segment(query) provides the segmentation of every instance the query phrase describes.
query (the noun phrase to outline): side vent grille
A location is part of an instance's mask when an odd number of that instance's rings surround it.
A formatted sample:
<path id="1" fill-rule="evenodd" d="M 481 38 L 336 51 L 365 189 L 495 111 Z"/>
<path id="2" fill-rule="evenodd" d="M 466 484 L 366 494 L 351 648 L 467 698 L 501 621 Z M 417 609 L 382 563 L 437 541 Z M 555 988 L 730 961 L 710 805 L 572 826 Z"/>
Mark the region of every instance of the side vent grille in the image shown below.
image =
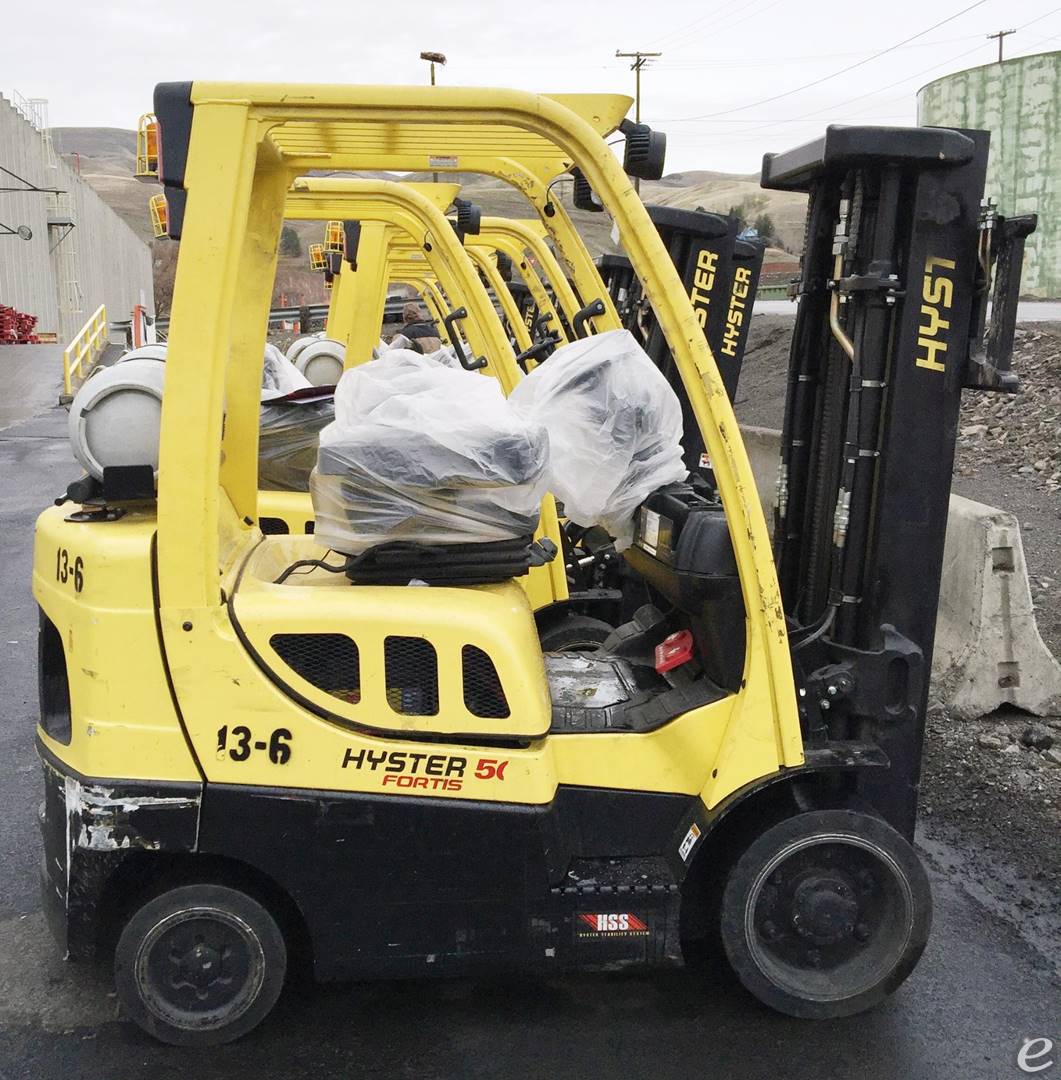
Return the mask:
<path id="1" fill-rule="evenodd" d="M 488 654 L 476 646 L 465 645 L 462 650 L 462 671 L 464 707 L 473 715 L 482 718 L 504 719 L 510 716 L 510 710 L 493 661 Z"/>
<path id="2" fill-rule="evenodd" d="M 434 647 L 427 641 L 421 638 L 397 636 L 388 636 L 385 640 L 385 662 L 387 698 L 394 711 L 406 715 L 428 716 L 437 714 L 439 710 L 438 671 L 437 654 Z"/>
<path id="3" fill-rule="evenodd" d="M 354 641 L 345 635 L 328 633 L 301 633 L 297 634 L 275 634 L 270 639 L 270 645 L 280 658 L 301 677 L 319 689 L 348 703 L 355 704 L 360 700 L 360 672 L 358 647 Z"/>

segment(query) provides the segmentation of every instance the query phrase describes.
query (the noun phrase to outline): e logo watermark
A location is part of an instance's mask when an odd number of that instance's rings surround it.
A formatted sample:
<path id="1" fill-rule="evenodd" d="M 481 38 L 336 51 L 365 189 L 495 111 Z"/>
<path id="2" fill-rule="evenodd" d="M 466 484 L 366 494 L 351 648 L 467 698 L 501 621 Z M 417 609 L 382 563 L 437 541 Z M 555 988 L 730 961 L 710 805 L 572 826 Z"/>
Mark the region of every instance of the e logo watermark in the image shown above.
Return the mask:
<path id="1" fill-rule="evenodd" d="M 1022 1047 L 1017 1056 L 1017 1063 L 1022 1072 L 1029 1074 L 1041 1073 L 1055 1064 L 1052 1056 L 1054 1045 L 1051 1039 L 1043 1037 L 1039 1037 L 1025 1040 Z"/>

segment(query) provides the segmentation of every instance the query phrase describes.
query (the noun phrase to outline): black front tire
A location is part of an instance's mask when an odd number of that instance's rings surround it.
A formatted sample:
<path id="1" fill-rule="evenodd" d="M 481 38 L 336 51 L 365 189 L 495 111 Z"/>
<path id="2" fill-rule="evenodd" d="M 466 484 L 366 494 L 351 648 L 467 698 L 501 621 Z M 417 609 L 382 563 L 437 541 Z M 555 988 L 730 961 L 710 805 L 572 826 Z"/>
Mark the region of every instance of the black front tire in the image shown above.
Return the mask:
<path id="1" fill-rule="evenodd" d="M 779 1012 L 796 1017 L 820 1019 L 849 1016 L 873 1007 L 898 987 L 912 971 L 925 947 L 931 924 L 932 899 L 927 876 L 913 848 L 896 831 L 875 816 L 848 810 L 824 810 L 798 814 L 766 830 L 747 848 L 731 869 L 722 895 L 720 932 L 726 956 L 739 981 L 760 1001 Z"/>
<path id="2" fill-rule="evenodd" d="M 287 964 L 287 950 L 283 935 L 271 913 L 251 896 L 227 886 L 196 884 L 174 888 L 144 903 L 127 922 L 117 944 L 114 962 L 116 988 L 123 1007 L 132 1020 L 158 1040 L 172 1045 L 209 1046 L 230 1042 L 249 1032 L 271 1011 L 283 987 Z"/>

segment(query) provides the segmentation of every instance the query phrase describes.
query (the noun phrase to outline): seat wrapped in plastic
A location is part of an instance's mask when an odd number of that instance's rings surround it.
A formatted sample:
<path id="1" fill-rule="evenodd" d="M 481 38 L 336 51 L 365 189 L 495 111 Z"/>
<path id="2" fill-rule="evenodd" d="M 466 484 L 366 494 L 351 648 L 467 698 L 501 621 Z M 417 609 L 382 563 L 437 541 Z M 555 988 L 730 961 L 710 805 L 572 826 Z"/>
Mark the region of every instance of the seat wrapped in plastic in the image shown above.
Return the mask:
<path id="1" fill-rule="evenodd" d="M 334 404 L 330 395 L 302 400 L 296 395 L 261 403 L 260 412 L 259 455 L 259 489 L 307 492 L 311 473 L 316 464 L 321 431 L 334 420 Z"/>
<path id="2" fill-rule="evenodd" d="M 336 551 L 356 556 L 377 545 L 401 541 L 417 545 L 488 543 L 528 537 L 537 527 L 541 500 L 547 489 L 548 434 L 542 425 L 512 410 L 495 379 L 448 367 L 420 353 L 391 349 L 376 360 L 345 372 L 335 391 L 335 421 L 321 432 L 318 462 L 310 481 L 318 541 Z"/>
<path id="3" fill-rule="evenodd" d="M 628 546 L 633 536 L 633 517 L 638 506 L 656 489 L 687 478 L 680 445 L 683 431 L 681 404 L 665 378 L 627 330 L 612 330 L 561 347 L 521 381 L 510 396 L 510 403 L 530 421 L 547 425 L 550 439 L 550 491 L 562 502 L 565 515 L 578 526 L 600 525 L 616 538 L 618 548 Z"/>
<path id="4" fill-rule="evenodd" d="M 316 462 L 320 431 L 334 418 L 334 408 L 330 395 L 324 398 L 317 392 L 307 400 L 305 394 L 314 390 L 308 380 L 282 352 L 270 343 L 265 348 L 261 390 L 259 453 L 259 489 L 268 490 L 307 491 L 310 474 Z"/>

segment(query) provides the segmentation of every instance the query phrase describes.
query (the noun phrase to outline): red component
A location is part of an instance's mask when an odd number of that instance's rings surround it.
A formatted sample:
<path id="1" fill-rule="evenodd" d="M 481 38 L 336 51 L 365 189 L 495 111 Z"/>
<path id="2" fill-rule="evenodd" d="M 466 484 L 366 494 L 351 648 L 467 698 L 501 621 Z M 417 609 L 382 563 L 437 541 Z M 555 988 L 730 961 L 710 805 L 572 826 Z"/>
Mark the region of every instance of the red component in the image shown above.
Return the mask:
<path id="1" fill-rule="evenodd" d="M 37 321 L 37 317 L 19 312 L 12 308 L 0 304 L 0 344 L 7 344 L 38 343 L 39 339 L 33 332 Z"/>
<path id="2" fill-rule="evenodd" d="M 655 668 L 660 675 L 694 659 L 694 643 L 692 633 L 688 630 L 681 630 L 669 636 L 655 648 Z"/>

